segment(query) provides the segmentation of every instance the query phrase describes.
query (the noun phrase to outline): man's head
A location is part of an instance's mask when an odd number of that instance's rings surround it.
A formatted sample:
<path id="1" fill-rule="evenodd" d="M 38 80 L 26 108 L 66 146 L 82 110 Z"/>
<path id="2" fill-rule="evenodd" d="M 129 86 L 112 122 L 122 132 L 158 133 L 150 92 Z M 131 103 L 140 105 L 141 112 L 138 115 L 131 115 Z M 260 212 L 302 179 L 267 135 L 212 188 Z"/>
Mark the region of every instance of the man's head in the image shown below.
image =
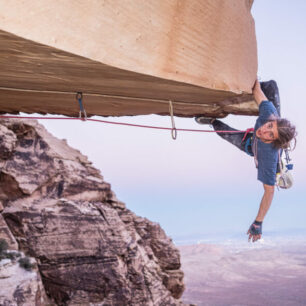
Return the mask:
<path id="1" fill-rule="evenodd" d="M 282 118 L 276 118 L 269 121 L 260 127 L 256 132 L 256 136 L 266 143 L 272 143 L 276 148 L 281 149 L 279 148 L 285 149 L 290 147 L 290 142 L 294 139 L 295 143 L 294 148 L 296 143 L 296 135 L 297 135 L 295 126 L 291 124 L 289 120 Z"/>
<path id="2" fill-rule="evenodd" d="M 278 132 L 278 130 L 276 120 L 272 120 L 267 122 L 258 128 L 256 132 L 256 136 L 264 142 L 266 143 L 270 143 L 274 141 L 279 137 Z"/>

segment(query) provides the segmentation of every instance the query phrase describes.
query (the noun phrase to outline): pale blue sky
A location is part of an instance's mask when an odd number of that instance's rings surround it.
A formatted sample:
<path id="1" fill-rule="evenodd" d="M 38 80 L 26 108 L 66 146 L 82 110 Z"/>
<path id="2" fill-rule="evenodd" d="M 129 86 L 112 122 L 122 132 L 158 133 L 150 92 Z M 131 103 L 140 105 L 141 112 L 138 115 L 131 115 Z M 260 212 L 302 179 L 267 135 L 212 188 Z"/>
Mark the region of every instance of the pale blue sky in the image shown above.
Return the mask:
<path id="1" fill-rule="evenodd" d="M 115 193 L 133 212 L 160 223 L 167 233 L 174 238 L 199 234 L 204 237 L 218 232 L 223 233 L 225 238 L 236 232 L 244 234 L 256 215 L 263 192 L 262 185 L 256 178 L 256 170 L 252 159 L 213 134 L 179 132 L 176 142 L 171 139 L 170 132 L 100 124 L 90 122 L 40 121 L 57 137 L 67 139 L 69 144 L 88 156 L 95 166 L 100 169 L 106 181 L 110 182 Z M 262 80 L 275 79 L 279 84 L 282 106 L 282 115 L 295 123 L 299 133 L 297 149 L 291 154 L 294 160 L 294 186 L 289 190 L 276 192 L 272 206 L 264 222 L 264 231 L 282 231 L 286 229 L 306 228 L 305 153 L 304 131 L 306 130 L 304 89 L 306 81 L 305 73 L 306 69 L 306 0 L 255 0 L 252 12 L 255 20 L 258 46 L 259 75 Z M 153 125 L 170 126 L 170 118 L 158 116 L 140 116 L 136 117 L 110 118 L 111 120 Z M 255 117 L 229 116 L 224 121 L 238 128 L 243 129 L 254 126 Z M 202 128 L 191 119 L 175 118 L 176 126 L 182 128 Z"/>

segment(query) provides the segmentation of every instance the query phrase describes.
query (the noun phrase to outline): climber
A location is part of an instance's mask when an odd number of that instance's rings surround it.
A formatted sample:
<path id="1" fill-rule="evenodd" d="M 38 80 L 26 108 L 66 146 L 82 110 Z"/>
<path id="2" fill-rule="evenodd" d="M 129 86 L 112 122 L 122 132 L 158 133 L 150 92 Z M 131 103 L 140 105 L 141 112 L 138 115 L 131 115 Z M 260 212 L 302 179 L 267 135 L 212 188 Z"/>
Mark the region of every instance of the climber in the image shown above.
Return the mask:
<path id="1" fill-rule="evenodd" d="M 288 120 L 280 117 L 280 104 L 278 87 L 274 80 L 259 83 L 257 79 L 253 87 L 253 96 L 259 107 L 259 116 L 256 121 L 254 129 L 249 129 L 245 132 L 237 133 L 216 133 L 221 137 L 234 145 L 249 155 L 254 156 L 255 163 L 258 170 L 258 180 L 263 183 L 264 193 L 260 205 L 259 210 L 254 222 L 251 225 L 247 233 L 249 236 L 248 240 L 256 241 L 261 238 L 262 232 L 262 223 L 267 212 L 272 202 L 275 186 L 279 155 L 279 150 L 290 148 L 291 141 L 294 140 L 294 148 L 296 143 L 296 133 L 295 126 L 291 124 Z M 196 122 L 200 124 L 211 124 L 216 131 L 237 131 L 221 121 L 214 118 L 203 117 L 195 117 Z"/>

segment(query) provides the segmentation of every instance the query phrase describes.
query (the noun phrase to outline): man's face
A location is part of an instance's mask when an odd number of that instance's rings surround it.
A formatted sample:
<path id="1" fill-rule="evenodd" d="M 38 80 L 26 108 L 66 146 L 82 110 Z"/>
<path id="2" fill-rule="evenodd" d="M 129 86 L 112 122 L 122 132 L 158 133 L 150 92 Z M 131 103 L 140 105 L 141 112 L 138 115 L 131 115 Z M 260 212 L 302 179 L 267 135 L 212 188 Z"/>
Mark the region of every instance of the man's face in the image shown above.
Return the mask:
<path id="1" fill-rule="evenodd" d="M 266 143 L 270 143 L 274 141 L 274 140 L 278 138 L 278 132 L 277 125 L 276 121 L 270 121 L 261 126 L 256 132 L 256 136 L 261 140 Z"/>

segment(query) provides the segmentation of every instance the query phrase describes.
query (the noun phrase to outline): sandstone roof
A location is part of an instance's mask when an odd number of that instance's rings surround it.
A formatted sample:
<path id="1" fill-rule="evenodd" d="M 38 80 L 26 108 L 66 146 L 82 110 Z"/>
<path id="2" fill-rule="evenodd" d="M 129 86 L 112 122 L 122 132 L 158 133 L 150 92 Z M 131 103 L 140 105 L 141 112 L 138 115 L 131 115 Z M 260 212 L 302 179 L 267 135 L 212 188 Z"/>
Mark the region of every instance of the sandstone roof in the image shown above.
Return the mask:
<path id="1" fill-rule="evenodd" d="M 60 1 L 37 0 L 29 1 L 0 1 L 0 112 L 52 113 L 76 116 L 79 110 L 75 98 L 76 92 L 83 92 L 85 107 L 88 115 L 115 116 L 149 114 L 169 114 L 169 100 L 173 101 L 175 115 L 187 117 L 202 114 L 219 117 L 223 117 L 229 113 L 249 115 L 257 115 L 257 107 L 250 94 L 257 74 L 257 55 L 254 22 L 250 12 L 253 0 L 170 0 L 158 1 L 154 0 L 96 1 L 76 1 L 72 0 Z"/>

